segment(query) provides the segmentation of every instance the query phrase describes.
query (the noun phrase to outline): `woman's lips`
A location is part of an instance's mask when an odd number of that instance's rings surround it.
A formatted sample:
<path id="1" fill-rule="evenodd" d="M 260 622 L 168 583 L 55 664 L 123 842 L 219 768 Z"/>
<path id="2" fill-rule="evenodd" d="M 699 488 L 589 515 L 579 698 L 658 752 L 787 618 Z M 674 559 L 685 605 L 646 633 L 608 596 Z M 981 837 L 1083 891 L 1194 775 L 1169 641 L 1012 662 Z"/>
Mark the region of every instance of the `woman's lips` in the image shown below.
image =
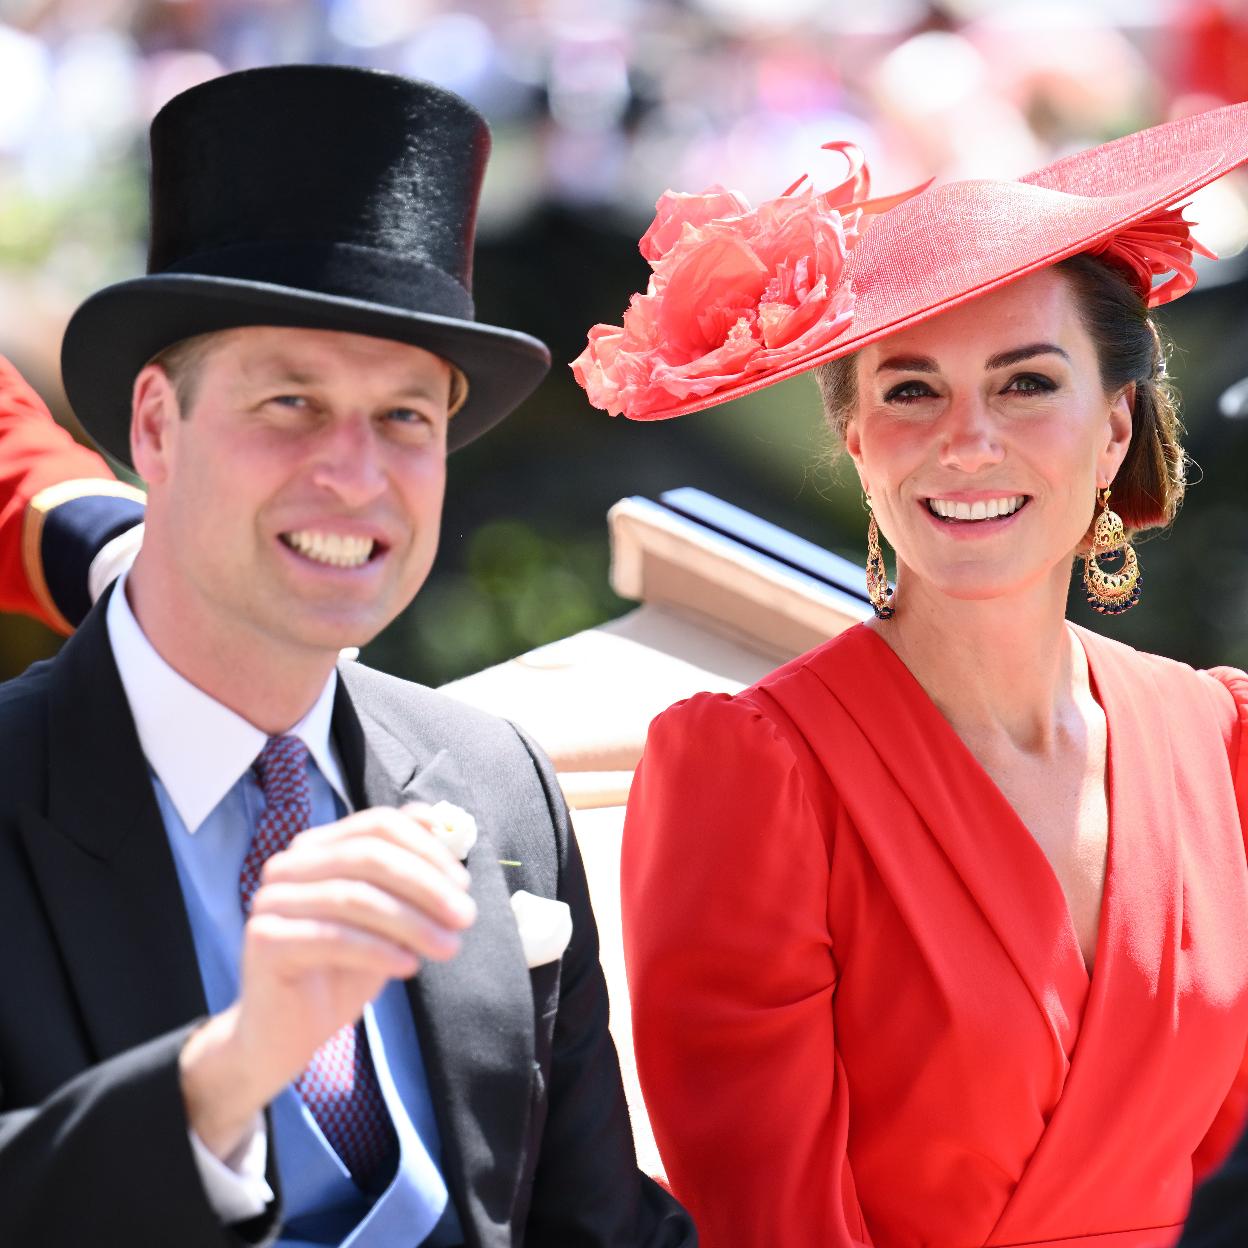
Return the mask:
<path id="1" fill-rule="evenodd" d="M 935 496 L 923 499 L 919 504 L 933 525 L 946 534 L 967 537 L 995 533 L 1014 523 L 1031 502 L 1030 496 L 1018 494 L 999 494 L 970 499 L 965 497 L 953 498 Z"/>

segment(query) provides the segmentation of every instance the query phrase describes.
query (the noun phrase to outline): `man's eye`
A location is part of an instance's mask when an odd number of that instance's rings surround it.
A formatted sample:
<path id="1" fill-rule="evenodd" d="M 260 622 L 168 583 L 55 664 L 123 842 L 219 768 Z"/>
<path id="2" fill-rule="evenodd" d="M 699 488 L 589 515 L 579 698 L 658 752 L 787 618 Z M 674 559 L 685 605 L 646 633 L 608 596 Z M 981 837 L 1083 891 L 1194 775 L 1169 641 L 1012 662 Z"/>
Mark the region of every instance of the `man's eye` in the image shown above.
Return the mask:
<path id="1" fill-rule="evenodd" d="M 885 395 L 886 402 L 895 403 L 906 403 L 933 396 L 935 392 L 923 381 L 911 380 L 892 387 Z"/>
<path id="2" fill-rule="evenodd" d="M 271 398 L 269 402 L 277 406 L 283 407 L 295 410 L 306 408 L 309 404 L 309 402 L 305 395 L 278 395 Z"/>
<path id="3" fill-rule="evenodd" d="M 431 436 L 435 427 L 433 419 L 425 411 L 401 407 L 387 410 L 384 414 L 383 419 L 385 426 L 407 441 L 425 441 Z"/>

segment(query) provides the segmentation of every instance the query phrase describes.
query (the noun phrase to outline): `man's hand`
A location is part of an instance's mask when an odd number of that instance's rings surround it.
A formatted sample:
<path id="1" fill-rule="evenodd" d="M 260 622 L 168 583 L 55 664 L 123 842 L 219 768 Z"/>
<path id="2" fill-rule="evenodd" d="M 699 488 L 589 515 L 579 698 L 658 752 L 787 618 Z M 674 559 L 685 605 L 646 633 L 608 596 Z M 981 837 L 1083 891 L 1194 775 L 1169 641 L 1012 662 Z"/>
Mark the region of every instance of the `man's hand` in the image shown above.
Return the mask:
<path id="1" fill-rule="evenodd" d="M 390 978 L 410 978 L 425 960 L 446 960 L 458 951 L 462 933 L 475 919 L 476 907 L 468 893 L 469 874 L 435 836 L 428 806 L 410 806 L 403 809 L 373 808 L 297 835 L 288 848 L 266 862 L 244 934 L 240 995 L 233 1005 L 190 1035 L 181 1055 L 182 1084 L 190 1124 L 211 1152 L 224 1159 L 237 1148 L 260 1110 L 307 1066 L 316 1049 L 347 1023 L 353 1023 Z"/>

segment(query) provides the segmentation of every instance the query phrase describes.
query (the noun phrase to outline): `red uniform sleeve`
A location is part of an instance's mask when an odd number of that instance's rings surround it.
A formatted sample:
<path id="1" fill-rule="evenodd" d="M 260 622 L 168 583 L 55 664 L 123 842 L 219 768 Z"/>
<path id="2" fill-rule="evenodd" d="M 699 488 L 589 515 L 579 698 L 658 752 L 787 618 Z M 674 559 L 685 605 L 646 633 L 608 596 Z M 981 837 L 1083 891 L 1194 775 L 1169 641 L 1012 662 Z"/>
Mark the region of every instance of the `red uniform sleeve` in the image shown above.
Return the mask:
<path id="1" fill-rule="evenodd" d="M 1248 1054 L 1218 1114 L 1193 1158 L 1194 1177 L 1198 1183 L 1223 1162 L 1248 1123 Z M 1227 725 L 1227 747 L 1236 794 L 1242 832 L 1248 840 L 1248 675 L 1241 671 L 1223 667 L 1209 672 L 1228 689 L 1234 704 L 1234 711 Z"/>
<path id="2" fill-rule="evenodd" d="M 836 971 L 827 918 L 832 830 L 811 805 L 789 740 L 748 699 L 699 694 L 655 720 L 631 792 L 625 826 L 621 880 L 625 947 L 638 1067 L 648 1112 L 673 1191 L 693 1215 L 705 1248 L 844 1248 L 871 1243 L 856 1201 L 847 1155 L 848 1094 L 835 1042 L 833 1012 Z"/>
<path id="3" fill-rule="evenodd" d="M 43 577 L 39 543 L 43 510 L 30 507 L 31 501 L 51 486 L 83 479 L 112 481 L 114 476 L 103 457 L 76 443 L 68 432 L 56 424 L 44 403 L 8 361 L 0 356 L 0 610 L 21 612 L 38 618 L 62 632 L 70 631 L 49 592 Z"/>

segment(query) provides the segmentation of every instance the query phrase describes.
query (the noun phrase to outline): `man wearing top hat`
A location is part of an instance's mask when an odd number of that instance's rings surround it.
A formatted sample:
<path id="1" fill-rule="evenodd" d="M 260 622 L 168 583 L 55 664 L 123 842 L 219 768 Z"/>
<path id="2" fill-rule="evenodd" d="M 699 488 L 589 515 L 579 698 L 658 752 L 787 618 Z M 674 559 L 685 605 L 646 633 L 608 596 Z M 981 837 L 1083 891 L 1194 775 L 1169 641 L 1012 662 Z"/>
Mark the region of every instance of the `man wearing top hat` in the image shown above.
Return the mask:
<path id="1" fill-rule="evenodd" d="M 0 690 L 0 1244 L 218 1246 L 685 1245 L 697 1238 L 680 1206 L 636 1169 L 582 867 L 549 764 L 515 727 L 337 656 L 375 636 L 420 589 L 436 550 L 447 452 L 478 436 L 530 393 L 549 366 L 546 349 L 532 337 L 475 323 L 469 290 L 474 212 L 489 139 L 483 120 L 459 98 L 427 85 L 357 70 L 293 67 L 229 75 L 179 96 L 154 120 L 150 275 L 99 292 L 74 315 L 62 349 L 66 388 L 83 423 L 105 450 L 136 468 L 148 485 L 147 531 L 138 559 L 56 657 Z"/>

